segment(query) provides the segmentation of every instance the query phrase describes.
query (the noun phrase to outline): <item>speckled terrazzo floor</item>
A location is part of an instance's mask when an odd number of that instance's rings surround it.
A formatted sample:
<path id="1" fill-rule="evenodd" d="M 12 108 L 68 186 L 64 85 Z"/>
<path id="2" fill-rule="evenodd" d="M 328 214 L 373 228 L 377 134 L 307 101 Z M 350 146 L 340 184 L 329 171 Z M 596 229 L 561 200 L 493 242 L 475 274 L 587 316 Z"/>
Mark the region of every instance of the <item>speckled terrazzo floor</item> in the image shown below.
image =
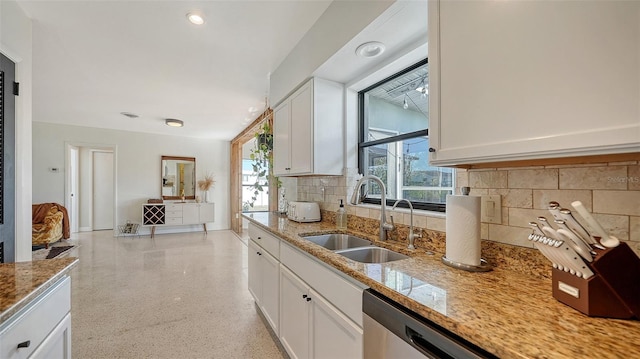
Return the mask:
<path id="1" fill-rule="evenodd" d="M 110 231 L 75 233 L 70 241 L 82 244 L 71 254 L 80 258 L 78 265 L 71 271 L 72 283 L 72 355 L 76 358 L 284 358 L 255 308 L 254 302 L 247 289 L 247 248 L 237 236 L 229 231 L 210 231 L 207 236 L 201 233 L 155 235 L 153 240 L 147 236 L 139 238 L 113 238 Z"/>

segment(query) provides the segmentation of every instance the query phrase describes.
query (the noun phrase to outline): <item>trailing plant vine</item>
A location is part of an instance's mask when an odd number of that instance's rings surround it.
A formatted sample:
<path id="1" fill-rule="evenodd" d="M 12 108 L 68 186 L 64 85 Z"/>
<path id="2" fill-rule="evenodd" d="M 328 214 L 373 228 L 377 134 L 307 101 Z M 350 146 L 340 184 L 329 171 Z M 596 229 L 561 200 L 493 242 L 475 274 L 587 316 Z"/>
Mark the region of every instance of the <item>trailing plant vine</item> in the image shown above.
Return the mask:
<path id="1" fill-rule="evenodd" d="M 252 168 L 257 181 L 249 187 L 253 190 L 252 197 L 244 203 L 252 208 L 257 200 L 260 193 L 268 189 L 270 181 L 276 181 L 277 187 L 281 186 L 278 178 L 272 175 L 270 169 L 273 169 L 273 136 L 271 127 L 266 120 L 255 134 L 256 146 L 250 152 L 250 160 L 252 160 Z"/>

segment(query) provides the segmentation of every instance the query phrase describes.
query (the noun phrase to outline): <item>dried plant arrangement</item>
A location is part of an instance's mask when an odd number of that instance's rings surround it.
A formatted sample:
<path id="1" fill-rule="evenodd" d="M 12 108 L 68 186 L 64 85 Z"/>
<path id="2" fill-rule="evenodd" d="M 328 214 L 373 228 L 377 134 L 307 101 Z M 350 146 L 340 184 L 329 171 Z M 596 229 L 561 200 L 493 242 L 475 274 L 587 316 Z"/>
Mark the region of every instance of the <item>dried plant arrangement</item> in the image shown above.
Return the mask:
<path id="1" fill-rule="evenodd" d="M 213 178 L 213 174 L 207 173 L 204 177 L 204 179 L 200 180 L 197 181 L 198 187 L 201 191 L 207 191 L 212 187 L 215 182 Z"/>

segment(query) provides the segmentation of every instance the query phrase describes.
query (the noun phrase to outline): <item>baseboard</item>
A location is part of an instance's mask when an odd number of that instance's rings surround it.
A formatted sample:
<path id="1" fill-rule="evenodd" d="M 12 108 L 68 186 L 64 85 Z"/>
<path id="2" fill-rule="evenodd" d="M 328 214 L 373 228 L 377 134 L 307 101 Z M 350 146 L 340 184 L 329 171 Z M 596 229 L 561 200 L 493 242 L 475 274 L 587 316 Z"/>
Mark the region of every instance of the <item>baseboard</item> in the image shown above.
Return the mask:
<path id="1" fill-rule="evenodd" d="M 79 227 L 78 231 L 81 232 L 89 232 L 93 231 L 92 227 Z"/>

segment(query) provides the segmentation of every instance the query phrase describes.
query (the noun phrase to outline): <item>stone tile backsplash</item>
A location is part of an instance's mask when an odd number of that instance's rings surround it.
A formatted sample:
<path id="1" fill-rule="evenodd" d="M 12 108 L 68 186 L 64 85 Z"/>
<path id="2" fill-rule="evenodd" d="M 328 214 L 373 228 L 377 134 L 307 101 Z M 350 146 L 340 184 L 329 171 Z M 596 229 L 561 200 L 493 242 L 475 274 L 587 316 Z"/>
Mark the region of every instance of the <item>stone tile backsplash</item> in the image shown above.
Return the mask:
<path id="1" fill-rule="evenodd" d="M 564 207 L 571 209 L 570 203 L 579 199 L 608 232 L 622 240 L 631 241 L 630 246 L 640 255 L 640 166 L 637 161 L 578 165 L 561 165 L 468 170 L 456 169 L 456 189 L 465 186 L 471 187 L 471 195 L 501 195 L 502 224 L 482 223 L 482 238 L 486 240 L 527 247 L 533 247 L 526 237 L 531 231 L 527 224 L 538 216 L 551 217 L 546 208 L 549 201 L 557 201 Z M 319 202 L 322 210 L 332 212 L 337 210 L 340 199 L 344 201 L 349 215 L 377 220 L 380 216 L 379 207 L 366 205 L 352 206 L 347 203 L 359 176 L 356 169 L 349 169 L 346 176 L 318 176 L 297 178 L 297 198 L 287 197 L 293 199 Z M 414 225 L 422 230 L 445 232 L 446 217 L 443 213 L 415 211 Z M 410 220 L 408 210 L 401 209 L 393 213 L 396 223 L 408 225 Z"/>

